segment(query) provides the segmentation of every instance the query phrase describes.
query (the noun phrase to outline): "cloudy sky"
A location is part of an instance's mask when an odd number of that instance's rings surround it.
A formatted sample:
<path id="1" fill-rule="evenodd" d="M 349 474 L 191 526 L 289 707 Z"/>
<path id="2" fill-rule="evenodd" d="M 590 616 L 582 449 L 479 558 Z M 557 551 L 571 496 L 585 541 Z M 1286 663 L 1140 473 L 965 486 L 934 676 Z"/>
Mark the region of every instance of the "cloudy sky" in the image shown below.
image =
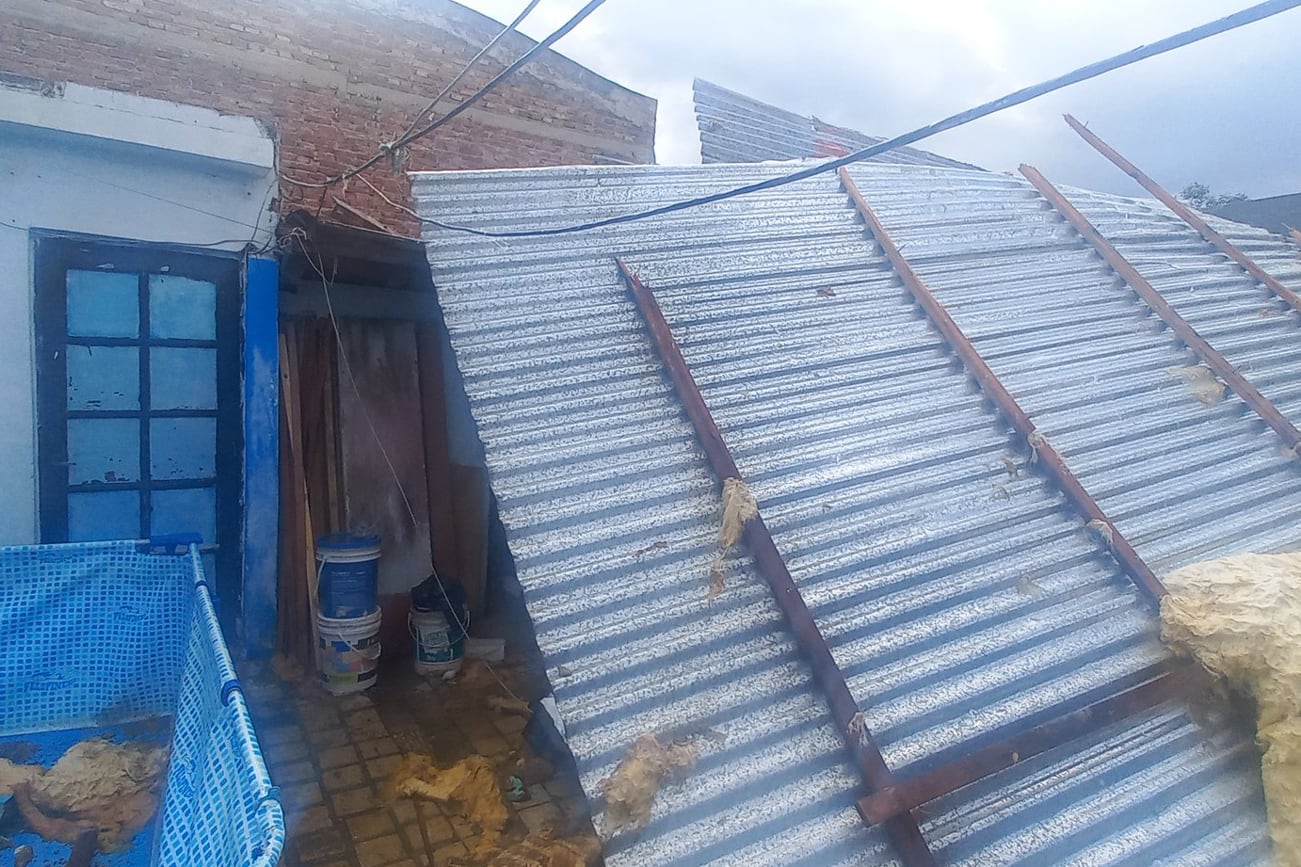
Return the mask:
<path id="1" fill-rule="evenodd" d="M 699 163 L 699 148 L 691 102 L 691 80 L 699 77 L 803 114 L 879 136 L 896 135 L 1018 88 L 1239 10 L 1248 0 L 722 0 L 610 0 L 555 48 L 611 79 L 659 100 L 657 155 L 660 163 Z M 997 170 L 1014 170 L 1021 161 L 1035 165 L 1054 181 L 1130 194 L 1138 187 L 1082 142 L 1060 119 L 1070 111 L 1170 189 L 1201 180 L 1217 192 L 1244 192 L 1254 197 L 1301 191 L 1301 8 L 1105 76 L 937 136 L 917 146 Z M 544 0 L 520 29 L 529 36 L 542 38 L 583 5 L 583 0 Z M 461 0 L 499 20 L 511 20 L 524 5 L 523 0 Z"/>

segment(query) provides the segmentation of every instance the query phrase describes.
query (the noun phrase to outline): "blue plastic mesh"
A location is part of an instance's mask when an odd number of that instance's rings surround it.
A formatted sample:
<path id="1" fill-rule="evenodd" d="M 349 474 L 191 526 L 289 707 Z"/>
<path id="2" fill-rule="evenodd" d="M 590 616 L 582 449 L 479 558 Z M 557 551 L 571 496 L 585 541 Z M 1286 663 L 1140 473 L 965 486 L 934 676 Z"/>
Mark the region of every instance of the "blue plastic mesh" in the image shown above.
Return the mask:
<path id="1" fill-rule="evenodd" d="M 0 704 L 0 735 L 78 727 L 173 713 L 194 597 L 187 558 L 143 554 L 134 543 L 100 542 L 71 545 L 0 548 L 0 632 L 4 637 L 4 652 L 0 654 L 0 683 L 4 684 L 5 701 Z"/>
<path id="2" fill-rule="evenodd" d="M 281 807 L 258 748 L 247 709 L 221 633 L 196 549 L 183 556 L 144 553 L 133 541 L 0 548 L 0 626 L 7 638 L 0 665 L 7 700 L 0 704 L 0 735 L 61 729 L 116 720 L 173 714 L 172 752 L 153 862 L 168 867 L 270 867 L 278 862 L 285 836 Z"/>

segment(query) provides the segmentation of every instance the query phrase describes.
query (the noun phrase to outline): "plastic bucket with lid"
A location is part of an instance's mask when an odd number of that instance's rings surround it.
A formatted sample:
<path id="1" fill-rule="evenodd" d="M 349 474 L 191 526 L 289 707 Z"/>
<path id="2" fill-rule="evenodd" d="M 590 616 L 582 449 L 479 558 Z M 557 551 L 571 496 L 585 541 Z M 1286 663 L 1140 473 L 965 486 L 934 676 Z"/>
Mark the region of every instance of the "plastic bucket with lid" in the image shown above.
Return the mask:
<path id="1" fill-rule="evenodd" d="M 318 564 L 317 594 L 320 614 L 332 619 L 345 619 L 364 617 L 377 609 L 377 591 L 378 561 L 381 555 L 381 541 L 379 536 L 344 533 L 333 533 L 317 539 L 316 556 Z"/>
<path id="2" fill-rule="evenodd" d="M 333 618 L 318 614 L 317 621 L 320 675 L 323 687 L 332 694 L 339 695 L 362 691 L 375 684 L 381 651 L 379 632 L 382 615 L 378 609 L 364 616 L 357 618 Z"/>
<path id="3" fill-rule="evenodd" d="M 443 611 L 428 611 L 412 610 L 409 619 L 409 626 L 415 645 L 414 667 L 417 672 L 423 674 L 444 673 L 459 670 L 463 656 L 466 634 L 459 624 L 451 623 Z"/>

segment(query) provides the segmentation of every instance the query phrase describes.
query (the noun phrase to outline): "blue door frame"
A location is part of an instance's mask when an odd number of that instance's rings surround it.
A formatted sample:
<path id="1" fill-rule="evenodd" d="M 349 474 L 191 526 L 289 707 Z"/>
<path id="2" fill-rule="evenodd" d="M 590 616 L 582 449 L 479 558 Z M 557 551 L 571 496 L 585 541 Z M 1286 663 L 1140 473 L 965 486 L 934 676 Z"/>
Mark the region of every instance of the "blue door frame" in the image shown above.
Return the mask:
<path id="1" fill-rule="evenodd" d="M 212 549 L 208 561 L 227 629 L 239 619 L 249 655 L 264 656 L 273 651 L 276 620 L 276 564 L 278 493 L 278 270 L 274 260 L 205 253 L 77 238 L 39 237 L 36 243 L 35 287 L 40 534 L 44 542 L 147 536 L 180 531 L 199 532 Z"/>

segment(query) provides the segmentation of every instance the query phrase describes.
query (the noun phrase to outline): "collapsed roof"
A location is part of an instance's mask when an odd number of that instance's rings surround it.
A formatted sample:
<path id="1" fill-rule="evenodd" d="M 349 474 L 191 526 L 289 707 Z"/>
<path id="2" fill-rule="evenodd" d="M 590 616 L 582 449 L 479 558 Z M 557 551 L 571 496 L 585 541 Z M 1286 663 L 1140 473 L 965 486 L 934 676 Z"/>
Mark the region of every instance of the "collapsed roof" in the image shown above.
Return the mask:
<path id="1" fill-rule="evenodd" d="M 617 256 L 651 288 L 708 406 L 890 769 L 905 780 L 1033 724 L 1113 694 L 1169 662 L 1153 613 L 1118 564 L 1103 533 L 1093 532 L 954 357 L 859 219 L 841 182 L 826 175 L 769 191 L 583 234 L 503 240 L 426 229 L 428 257 L 531 615 L 587 795 L 599 809 L 602 783 L 641 734 L 702 737 L 696 769 L 658 793 L 646 827 L 612 834 L 598 808 L 608 864 L 889 864 L 899 856 L 879 826 L 867 827 L 854 808 L 864 789 L 791 635 L 748 553 L 733 555 L 721 596 L 706 592 L 719 529 L 719 488 L 616 265 Z M 1113 523 L 1156 573 L 1228 553 L 1281 551 L 1301 543 L 1301 492 L 1295 455 L 1234 391 L 1222 394 L 1183 374 L 1199 361 L 1025 180 L 976 170 L 868 163 L 849 172 L 896 246 Z M 1177 698 L 929 802 L 912 815 L 941 863 L 1267 863 L 1270 851 L 1250 722 Z M 1067 189 L 1069 198 L 1154 287 L 1290 419 L 1301 419 L 1301 346 L 1296 315 L 1156 203 Z M 412 183 L 422 217 L 493 230 L 546 228 L 606 217 L 781 175 L 782 166 L 604 167 L 414 174 Z M 1257 229 L 1214 223 L 1282 282 L 1301 284 L 1297 249 Z"/>

